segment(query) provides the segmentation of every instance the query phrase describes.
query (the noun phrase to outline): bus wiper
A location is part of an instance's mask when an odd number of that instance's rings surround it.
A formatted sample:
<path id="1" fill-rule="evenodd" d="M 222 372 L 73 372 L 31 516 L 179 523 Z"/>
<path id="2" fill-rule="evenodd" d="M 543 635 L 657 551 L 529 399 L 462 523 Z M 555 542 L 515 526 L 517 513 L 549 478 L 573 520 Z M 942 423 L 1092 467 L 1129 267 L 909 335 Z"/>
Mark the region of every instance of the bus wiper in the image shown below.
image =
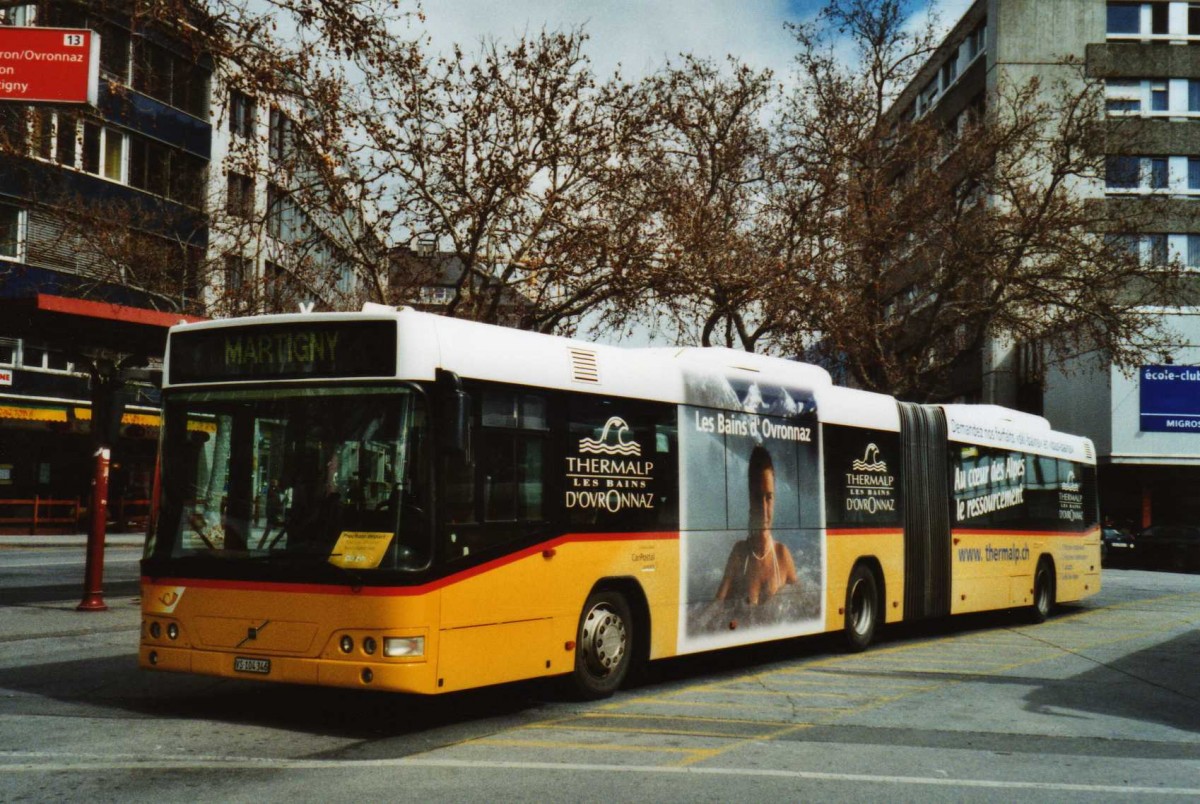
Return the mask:
<path id="1" fill-rule="evenodd" d="M 334 568 L 350 578 L 354 582 L 350 584 L 352 591 L 356 592 L 360 591 L 365 585 L 365 579 L 357 572 L 341 564 L 336 563 L 331 559 L 340 558 L 343 554 L 337 553 L 329 554 L 327 565 Z"/>

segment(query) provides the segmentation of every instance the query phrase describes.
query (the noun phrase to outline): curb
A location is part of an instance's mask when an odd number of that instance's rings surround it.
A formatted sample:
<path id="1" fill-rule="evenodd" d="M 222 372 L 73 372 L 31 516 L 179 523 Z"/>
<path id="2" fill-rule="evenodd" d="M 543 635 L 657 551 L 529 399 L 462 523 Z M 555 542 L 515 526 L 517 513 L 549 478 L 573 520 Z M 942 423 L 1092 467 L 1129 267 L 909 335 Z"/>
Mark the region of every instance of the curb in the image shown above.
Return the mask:
<path id="1" fill-rule="evenodd" d="M 7 534 L 0 536 L 0 546 L 7 547 L 25 547 L 29 548 L 48 547 L 86 547 L 88 540 L 88 534 L 55 534 L 37 535 Z M 134 546 L 141 547 L 144 543 L 146 537 L 142 534 L 106 534 L 105 541 L 105 547 L 122 546 L 120 547 Z"/>

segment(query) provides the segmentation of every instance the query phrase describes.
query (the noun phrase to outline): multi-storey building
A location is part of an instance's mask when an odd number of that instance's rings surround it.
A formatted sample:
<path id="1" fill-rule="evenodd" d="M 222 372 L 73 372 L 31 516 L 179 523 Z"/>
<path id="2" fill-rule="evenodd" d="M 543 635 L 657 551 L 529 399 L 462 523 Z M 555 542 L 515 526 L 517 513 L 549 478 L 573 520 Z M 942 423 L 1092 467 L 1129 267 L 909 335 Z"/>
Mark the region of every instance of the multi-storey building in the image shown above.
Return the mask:
<path id="1" fill-rule="evenodd" d="M 1082 183 L 1076 191 L 1109 206 L 1110 219 L 1137 221 L 1118 234 L 1149 263 L 1178 259 L 1189 268 L 1200 268 L 1200 113 L 1200 2 L 1153 0 L 1149 2 L 1110 2 L 1094 0 L 976 0 L 895 104 L 898 114 L 927 115 L 953 126 L 987 104 L 1000 85 L 1020 85 L 1037 76 L 1045 86 L 1082 79 L 1070 60 L 1082 62 L 1087 75 L 1103 82 L 1109 127 L 1121 126 L 1102 181 Z M 977 367 L 956 391 L 961 399 L 1002 404 L 1046 415 L 1057 429 L 1091 436 L 1098 452 L 1103 513 L 1117 523 L 1137 527 L 1169 521 L 1200 522 L 1200 372 L 1177 369 L 1200 364 L 1200 309 L 1177 305 L 1166 309 L 1166 325 L 1175 335 L 1176 346 L 1133 375 L 1120 371 L 1102 354 L 1086 354 L 1059 366 L 1041 366 L 1038 345 L 993 341 L 979 355 Z M 1151 201 L 1155 204 L 1153 218 L 1143 214 Z"/>
<path id="2" fill-rule="evenodd" d="M 299 301 L 328 309 L 356 305 L 357 278 L 338 243 L 353 239 L 361 249 L 363 223 L 350 215 L 333 220 L 313 204 L 320 194 L 294 192 L 298 182 L 307 180 L 290 128 L 303 110 L 284 110 L 228 81 L 235 69 L 195 52 L 168 27 L 135 25 L 118 12 L 100 12 L 94 3 L 42 0 L 0 10 L 0 25 L 91 29 L 100 35 L 100 79 L 95 107 L 31 105 L 0 101 L 0 500 L 86 500 L 91 473 L 89 364 L 138 351 L 160 355 L 166 327 L 187 315 L 218 315 L 295 309 Z M 121 499 L 142 500 L 149 496 L 157 431 L 157 392 L 148 387 L 130 387 L 114 458 L 112 511 L 121 512 Z M 0 526 L 27 527 L 33 514 L 30 503 L 0 503 Z M 69 519 L 70 504 L 41 507 L 40 519 Z"/>

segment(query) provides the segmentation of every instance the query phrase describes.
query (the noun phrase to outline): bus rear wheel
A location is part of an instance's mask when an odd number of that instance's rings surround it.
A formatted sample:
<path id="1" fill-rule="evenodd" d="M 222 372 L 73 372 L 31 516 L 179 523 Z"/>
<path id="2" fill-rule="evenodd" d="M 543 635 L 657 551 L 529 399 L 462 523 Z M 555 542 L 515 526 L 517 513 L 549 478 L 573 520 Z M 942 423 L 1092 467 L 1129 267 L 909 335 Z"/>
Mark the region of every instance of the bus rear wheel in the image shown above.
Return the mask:
<path id="1" fill-rule="evenodd" d="M 618 689 L 628 673 L 632 659 L 633 623 L 628 603 L 621 593 L 610 590 L 597 590 L 590 595 L 584 605 L 578 626 L 574 670 L 572 676 L 574 689 L 582 698 L 594 700 L 610 696 Z"/>
<path id="2" fill-rule="evenodd" d="M 1035 571 L 1033 590 L 1033 603 L 1029 610 L 1030 619 L 1034 624 L 1044 622 L 1049 616 L 1053 606 L 1055 585 L 1054 572 L 1050 561 L 1043 557 L 1039 562 Z"/>
<path id="3" fill-rule="evenodd" d="M 844 632 L 848 648 L 853 652 L 862 652 L 873 642 L 879 619 L 879 585 L 873 570 L 865 564 L 859 564 L 854 567 L 848 582 L 846 594 Z"/>

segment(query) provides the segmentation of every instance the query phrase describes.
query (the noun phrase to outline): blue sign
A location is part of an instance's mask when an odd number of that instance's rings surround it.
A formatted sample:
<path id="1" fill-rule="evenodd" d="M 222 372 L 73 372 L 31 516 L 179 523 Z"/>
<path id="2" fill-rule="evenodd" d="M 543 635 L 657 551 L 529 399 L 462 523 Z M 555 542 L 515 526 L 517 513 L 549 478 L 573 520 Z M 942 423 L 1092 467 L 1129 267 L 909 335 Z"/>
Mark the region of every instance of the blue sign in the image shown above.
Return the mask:
<path id="1" fill-rule="evenodd" d="M 1147 432 L 1191 432 L 1200 433 L 1200 367 L 1169 366 L 1144 366 L 1139 369 L 1140 391 L 1140 430 Z"/>

